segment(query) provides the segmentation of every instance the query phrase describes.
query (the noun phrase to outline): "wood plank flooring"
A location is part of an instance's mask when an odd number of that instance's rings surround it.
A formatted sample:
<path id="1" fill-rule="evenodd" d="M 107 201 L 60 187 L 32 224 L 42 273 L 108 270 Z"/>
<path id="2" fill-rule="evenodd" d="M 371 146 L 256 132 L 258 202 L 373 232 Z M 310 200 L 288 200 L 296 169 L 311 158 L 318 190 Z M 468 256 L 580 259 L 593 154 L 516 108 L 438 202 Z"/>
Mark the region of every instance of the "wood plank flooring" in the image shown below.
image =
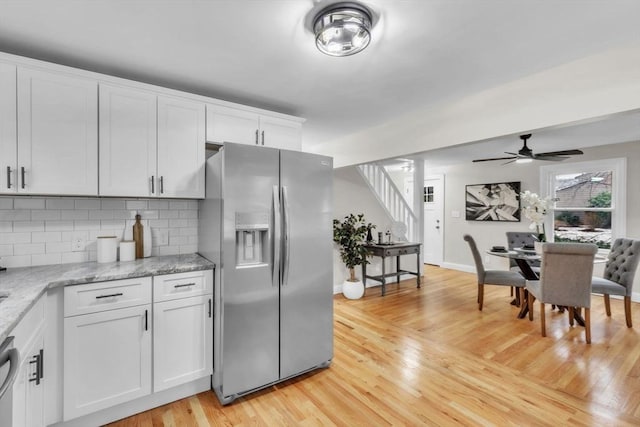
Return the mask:
<path id="1" fill-rule="evenodd" d="M 592 301 L 592 345 L 584 343 L 584 328 L 569 326 L 566 313 L 547 310 L 547 338 L 541 337 L 537 303 L 534 321 L 516 319 L 518 309 L 510 304 L 509 291 L 502 287 L 486 286 L 483 312 L 477 311 L 475 275 L 427 266 L 422 289 L 415 289 L 415 279 L 388 286 L 386 297 L 380 297 L 380 288 L 370 288 L 363 299 L 351 302 L 338 295 L 334 298 L 335 318 L 334 359 L 331 366 L 240 399 L 226 407 L 221 406 L 212 392 L 207 392 L 116 422 L 112 426 L 407 426 L 479 425 L 488 426 L 580 425 L 611 426 L 640 425 L 640 304 L 632 303 L 635 328 L 625 327 L 623 302 L 612 298 L 612 318 L 606 318 L 602 297 L 594 295 Z"/>

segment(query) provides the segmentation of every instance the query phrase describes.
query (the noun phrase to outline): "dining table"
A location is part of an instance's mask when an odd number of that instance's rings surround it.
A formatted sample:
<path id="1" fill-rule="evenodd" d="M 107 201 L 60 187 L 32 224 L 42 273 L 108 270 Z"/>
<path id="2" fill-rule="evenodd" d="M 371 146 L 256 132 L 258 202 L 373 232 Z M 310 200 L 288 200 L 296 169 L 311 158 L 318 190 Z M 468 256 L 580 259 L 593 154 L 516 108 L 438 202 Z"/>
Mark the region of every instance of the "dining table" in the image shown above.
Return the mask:
<path id="1" fill-rule="evenodd" d="M 500 257 L 512 259 L 516 262 L 523 277 L 527 280 L 539 280 L 539 276 L 537 272 L 532 269 L 530 261 L 542 261 L 541 255 L 536 252 L 534 248 L 528 248 L 524 247 L 507 250 L 494 246 L 492 249 L 487 251 L 488 254 Z M 520 320 L 526 317 L 530 308 L 528 305 L 527 291 L 525 288 L 525 299 L 521 304 L 521 308 L 517 316 Z M 573 310 L 574 314 L 574 318 L 579 325 L 584 326 L 585 322 L 580 309 L 577 308 Z M 606 257 L 596 255 L 594 262 L 606 262 Z M 565 307 L 557 306 L 559 310 L 564 311 Z"/>

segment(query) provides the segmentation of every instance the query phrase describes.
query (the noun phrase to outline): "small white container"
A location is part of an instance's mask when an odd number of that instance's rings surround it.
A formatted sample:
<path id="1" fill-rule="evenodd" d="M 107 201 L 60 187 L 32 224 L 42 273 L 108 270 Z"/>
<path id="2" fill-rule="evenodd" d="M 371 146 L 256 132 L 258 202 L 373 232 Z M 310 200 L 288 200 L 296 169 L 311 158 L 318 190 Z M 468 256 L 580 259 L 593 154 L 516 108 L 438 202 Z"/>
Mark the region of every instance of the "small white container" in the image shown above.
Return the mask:
<path id="1" fill-rule="evenodd" d="M 135 242 L 131 240 L 124 240 L 120 242 L 120 261 L 131 261 L 135 260 Z"/>
<path id="2" fill-rule="evenodd" d="M 116 236 L 97 236 L 97 262 L 102 263 L 115 262 L 117 259 L 117 252 L 118 240 Z"/>

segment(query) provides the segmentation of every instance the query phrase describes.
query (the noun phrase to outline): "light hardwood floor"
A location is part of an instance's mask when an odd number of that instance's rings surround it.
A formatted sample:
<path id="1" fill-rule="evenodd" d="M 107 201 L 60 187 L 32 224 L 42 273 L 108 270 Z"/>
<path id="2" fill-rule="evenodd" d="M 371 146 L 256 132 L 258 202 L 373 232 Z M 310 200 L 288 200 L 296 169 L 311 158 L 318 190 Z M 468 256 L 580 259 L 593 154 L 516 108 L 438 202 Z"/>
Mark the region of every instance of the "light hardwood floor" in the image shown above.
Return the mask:
<path id="1" fill-rule="evenodd" d="M 612 300 L 612 318 L 606 318 L 602 296 L 592 297 L 592 345 L 585 344 L 583 327 L 569 327 L 566 313 L 547 310 L 547 338 L 541 337 L 537 303 L 534 321 L 516 319 L 517 308 L 511 305 L 509 291 L 502 287 L 486 286 L 483 312 L 477 311 L 475 275 L 427 266 L 422 289 L 415 289 L 415 279 L 387 287 L 387 296 L 381 297 L 379 288 L 370 288 L 363 299 L 351 302 L 338 295 L 334 298 L 335 316 L 334 360 L 330 367 L 278 385 L 243 398 L 226 407 L 221 406 L 212 392 L 203 393 L 117 422 L 112 426 L 266 426 L 507 425 L 519 426 L 542 425 L 582 425 L 609 426 L 640 425 L 640 342 L 637 330 L 640 326 L 640 304 L 632 303 L 635 328 L 626 328 L 622 300 Z"/>

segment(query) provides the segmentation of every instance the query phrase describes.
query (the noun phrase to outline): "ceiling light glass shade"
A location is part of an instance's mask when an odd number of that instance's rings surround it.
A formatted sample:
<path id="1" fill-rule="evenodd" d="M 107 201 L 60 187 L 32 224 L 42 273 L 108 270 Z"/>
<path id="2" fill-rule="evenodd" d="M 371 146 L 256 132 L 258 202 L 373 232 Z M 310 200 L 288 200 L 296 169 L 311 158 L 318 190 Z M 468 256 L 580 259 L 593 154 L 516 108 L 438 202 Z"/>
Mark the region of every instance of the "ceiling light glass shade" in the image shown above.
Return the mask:
<path id="1" fill-rule="evenodd" d="M 531 158 L 518 158 L 516 161 L 516 163 L 522 164 L 525 163 L 529 163 L 533 161 L 533 159 Z"/>
<path id="2" fill-rule="evenodd" d="M 315 18 L 314 27 L 317 48 L 322 52 L 331 56 L 349 56 L 364 50 L 369 44 L 371 37 L 370 33 L 371 27 L 371 17 L 368 11 L 363 7 L 358 4 L 349 2 L 350 3 L 337 3 L 324 10 Z"/>

